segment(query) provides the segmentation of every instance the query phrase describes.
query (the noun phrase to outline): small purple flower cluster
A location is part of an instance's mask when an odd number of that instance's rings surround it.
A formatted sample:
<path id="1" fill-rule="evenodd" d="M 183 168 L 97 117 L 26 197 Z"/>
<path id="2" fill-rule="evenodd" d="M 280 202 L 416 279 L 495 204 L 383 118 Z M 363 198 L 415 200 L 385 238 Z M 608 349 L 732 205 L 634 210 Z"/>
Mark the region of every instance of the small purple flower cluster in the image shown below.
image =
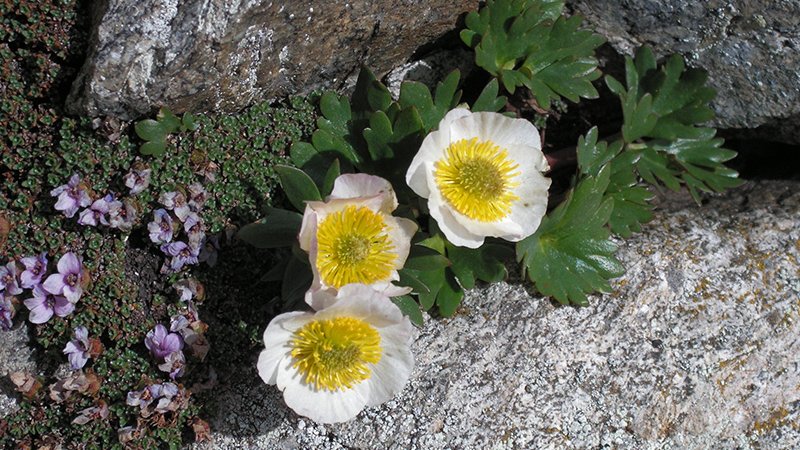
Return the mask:
<path id="1" fill-rule="evenodd" d="M 157 324 L 154 329 L 147 333 L 145 340 L 145 345 L 152 355 L 159 363 L 158 368 L 164 372 L 169 373 L 170 379 L 174 379 L 183 375 L 185 364 L 185 359 L 183 351 L 184 342 L 182 336 L 176 333 L 169 332 L 165 326 L 161 324 Z"/>
<path id="2" fill-rule="evenodd" d="M 101 225 L 122 230 L 126 232 L 131 230 L 135 221 L 137 212 L 133 202 L 128 199 L 118 200 L 112 192 L 92 201 L 90 194 L 90 189 L 81 180 L 78 174 L 74 174 L 67 184 L 57 187 L 51 191 L 51 196 L 57 197 L 55 209 L 64 213 L 65 217 L 72 218 L 80 208 L 87 208 L 79 213 L 78 221 L 80 225 L 95 227 Z M 149 182 L 149 169 L 141 171 L 136 171 L 139 181 L 131 190 L 131 194 L 141 192 Z M 128 179 L 126 174 L 126 186 L 128 183 Z"/>
<path id="3" fill-rule="evenodd" d="M 90 357 L 90 343 L 87 328 L 80 326 L 74 329 L 73 339 L 69 341 L 63 351 L 63 353 L 67 355 L 70 363 L 71 369 L 76 370 L 83 368 Z"/>
<path id="4" fill-rule="evenodd" d="M 216 251 L 218 246 L 211 238 L 207 238 L 205 224 L 199 214 L 210 195 L 200 183 L 192 183 L 186 191 L 178 190 L 160 194 L 159 201 L 164 207 L 154 211 L 154 220 L 147 225 L 150 239 L 153 243 L 161 245 L 160 249 L 168 258 L 161 270 L 162 273 L 174 273 L 179 271 L 186 265 L 193 265 L 205 260 L 211 264 L 216 261 Z M 173 240 L 181 229 L 185 236 L 185 240 Z"/>
<path id="5" fill-rule="evenodd" d="M 141 416 L 147 418 L 155 414 L 164 414 L 177 411 L 184 406 L 188 398 L 185 390 L 174 383 L 169 382 L 150 385 L 139 391 L 132 391 L 127 394 L 126 403 L 130 406 L 139 407 Z"/>
<path id="6" fill-rule="evenodd" d="M 86 273 L 80 260 L 74 253 L 70 252 L 62 256 L 57 263 L 57 272 L 44 279 L 47 269 L 48 261 L 46 252 L 36 256 L 20 258 L 19 262 L 11 261 L 0 268 L 0 329 L 11 329 L 16 311 L 17 300 L 15 296 L 23 293 L 25 289 L 31 289 L 33 297 L 23 301 L 24 305 L 30 310 L 29 321 L 35 324 L 47 323 L 53 316 L 65 317 L 73 312 L 76 304 L 83 293 L 83 280 Z M 20 271 L 19 264 L 25 269 Z"/>
<path id="7" fill-rule="evenodd" d="M 192 355 L 201 361 L 204 360 L 210 348 L 210 345 L 204 334 L 209 326 L 201 321 L 194 302 L 189 298 L 182 309 L 181 314 L 175 315 L 171 317 L 170 331 L 174 333 L 178 333 L 190 350 Z"/>

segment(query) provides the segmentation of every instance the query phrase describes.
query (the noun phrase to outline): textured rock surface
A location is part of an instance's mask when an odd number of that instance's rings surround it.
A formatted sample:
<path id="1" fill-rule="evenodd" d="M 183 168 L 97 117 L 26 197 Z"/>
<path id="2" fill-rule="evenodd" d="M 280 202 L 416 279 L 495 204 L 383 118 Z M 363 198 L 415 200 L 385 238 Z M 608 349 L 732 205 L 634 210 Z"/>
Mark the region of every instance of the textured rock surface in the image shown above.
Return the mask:
<path id="1" fill-rule="evenodd" d="M 414 347 L 418 366 L 401 396 L 380 407 L 367 410 L 349 424 L 322 427 L 296 416 L 284 406 L 276 389 L 262 385 L 252 367 L 234 368 L 216 391 L 224 402 L 212 424 L 216 448 L 423 449 L 639 448 L 679 449 L 690 448 L 800 448 L 800 368 L 797 363 L 800 335 L 800 183 L 764 182 L 744 186 L 699 208 L 684 196 L 669 197 L 645 232 L 623 243 L 619 255 L 630 271 L 615 283 L 615 293 L 593 298 L 590 307 L 580 309 L 560 307 L 532 295 L 519 280 L 469 291 L 460 314 L 449 320 L 429 320 Z"/>
<path id="2" fill-rule="evenodd" d="M 14 330 L 6 332 L 0 332 L 0 417 L 3 417 L 15 411 L 17 394 L 14 389 L 14 385 L 10 381 L 8 377 L 9 373 L 17 371 L 32 371 L 36 368 L 32 356 L 32 352 L 28 346 L 29 338 L 27 333 L 28 329 L 24 324 Z"/>
<path id="3" fill-rule="evenodd" d="M 133 118 L 152 111 L 154 107 L 165 105 L 176 111 L 237 110 L 257 100 L 279 97 L 291 92 L 307 92 L 315 88 L 339 86 L 364 63 L 380 74 L 403 62 L 421 45 L 431 42 L 445 32 L 454 29 L 460 14 L 477 7 L 477 0 L 357 0 L 334 2 L 318 0 L 298 1 L 218 0 L 156 1 L 107 0 L 97 3 L 95 15 L 98 24 L 93 36 L 87 61 L 74 85 L 69 104 L 74 112 L 101 115 L 107 114 Z"/>
<path id="4" fill-rule="evenodd" d="M 708 69 L 713 86 L 719 91 L 713 104 L 718 116 L 715 126 L 729 128 L 752 128 L 765 124 L 773 138 L 798 143 L 800 139 L 797 127 L 800 122 L 800 34 L 800 0 L 716 0 L 701 2 L 690 0 L 568 0 L 568 4 L 608 39 L 620 53 L 630 54 L 641 44 L 651 44 L 660 55 L 678 52 L 686 56 L 690 65 Z"/>

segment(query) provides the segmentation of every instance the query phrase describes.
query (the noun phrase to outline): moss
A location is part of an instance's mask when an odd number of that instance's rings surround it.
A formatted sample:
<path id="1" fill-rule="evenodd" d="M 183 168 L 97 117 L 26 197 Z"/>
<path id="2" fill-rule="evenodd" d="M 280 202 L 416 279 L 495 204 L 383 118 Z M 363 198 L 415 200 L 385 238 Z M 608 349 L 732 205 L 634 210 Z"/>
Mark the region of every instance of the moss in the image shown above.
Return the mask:
<path id="1" fill-rule="evenodd" d="M 0 235 L 0 263 L 47 251 L 52 266 L 68 250 L 80 255 L 93 280 L 72 315 L 40 325 L 25 324 L 34 330 L 35 342 L 45 350 L 38 355 L 46 368 L 67 361 L 61 352 L 76 325 L 87 326 L 90 336 L 100 338 L 106 350 L 87 365 L 104 379 L 96 398 L 79 396 L 57 405 L 46 396 L 47 386 L 55 381 L 54 374 L 46 374 L 46 387 L 34 401 L 20 401 L 20 412 L 7 419 L 7 433 L 0 433 L 0 447 L 11 447 L 22 441 L 36 447 L 51 439 L 67 444 L 80 442 L 87 448 L 119 448 L 117 428 L 141 422 L 136 410 L 124 404 L 127 393 L 148 383 L 166 381 L 142 343 L 145 335 L 156 323 L 168 324 L 170 316 L 178 311 L 177 297 L 170 285 L 183 275 L 165 276 L 159 272 L 163 256 L 149 240 L 142 226 L 150 219 L 160 193 L 201 181 L 212 195 L 202 213 L 211 234 L 258 219 L 264 207 L 283 200 L 276 195 L 277 180 L 271 166 L 286 161 L 289 147 L 295 140 L 308 138 L 316 118 L 316 96 L 288 99 L 277 104 L 261 103 L 234 115 L 198 115 L 199 130 L 171 135 L 164 158 L 142 157 L 138 151 L 139 140 L 132 132 L 132 124 L 67 117 L 61 110 L 70 82 L 78 70 L 85 45 L 89 2 L 71 0 L 11 1 L 0 3 L 0 86 L 5 94 L 0 101 L 0 210 L 10 226 L 4 243 Z M 217 367 L 231 366 L 228 362 L 250 357 L 268 318 L 278 311 L 275 286 L 256 282 L 272 263 L 274 254 L 243 247 L 224 247 L 217 268 L 197 267 L 190 269 L 206 283 L 208 296 L 199 314 L 210 323 L 211 353 L 206 361 Z M 78 172 L 96 197 L 112 192 L 127 197 L 123 177 L 134 163 L 152 168 L 151 187 L 134 198 L 140 218 L 132 232 L 78 226 L 76 217 L 69 219 L 54 210 L 50 191 Z M 143 421 L 145 428 L 137 443 L 141 448 L 180 447 L 189 424 L 200 412 L 199 404 L 195 400 L 168 421 Z M 99 398 L 108 403 L 111 417 L 81 426 L 70 424 L 80 410 L 94 405 Z M 204 364 L 190 357 L 185 384 L 204 380 L 207 370 Z M 28 318 L 24 306 L 16 321 Z"/>

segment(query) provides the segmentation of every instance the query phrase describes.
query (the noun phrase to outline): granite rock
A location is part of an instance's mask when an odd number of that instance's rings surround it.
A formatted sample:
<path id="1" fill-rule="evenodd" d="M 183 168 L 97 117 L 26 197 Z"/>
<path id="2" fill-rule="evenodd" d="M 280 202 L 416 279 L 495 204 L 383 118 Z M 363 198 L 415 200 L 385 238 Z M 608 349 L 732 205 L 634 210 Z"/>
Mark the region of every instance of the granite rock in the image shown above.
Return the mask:
<path id="1" fill-rule="evenodd" d="M 10 373 L 19 371 L 26 372 L 35 372 L 36 366 L 33 356 L 33 351 L 29 345 L 28 329 L 25 323 L 9 331 L 0 331 L 0 417 L 4 417 L 16 411 L 16 400 L 18 395 L 8 376 Z"/>
<path id="2" fill-rule="evenodd" d="M 306 93 L 317 88 L 341 87 L 364 63 L 380 74 L 406 61 L 416 49 L 455 28 L 460 14 L 478 7 L 478 0 L 353 0 L 342 2 L 311 0 L 302 2 L 246 0 L 141 0 L 105 0 L 94 3 L 95 25 L 86 62 L 74 84 L 68 103 L 71 112 L 93 116 L 110 115 L 132 120 L 161 106 L 177 111 L 236 111 L 256 101 L 281 97 L 291 93 Z"/>
<path id="3" fill-rule="evenodd" d="M 715 0 L 703 2 L 688 0 L 567 0 L 571 10 L 581 15 L 621 53 L 629 55 L 643 43 L 652 46 L 659 55 L 682 53 L 690 65 L 704 68 L 709 71 L 711 85 L 717 89 L 718 95 L 712 105 L 718 115 L 713 126 L 724 128 L 753 128 L 764 125 L 766 137 L 792 143 L 800 143 L 800 135 L 797 131 L 800 120 L 800 32 L 800 0 Z"/>
<path id="4" fill-rule="evenodd" d="M 791 449 L 800 447 L 800 337 L 800 184 L 796 182 L 752 182 L 698 207 L 685 195 L 661 196 L 659 211 L 642 233 L 622 242 L 618 255 L 629 271 L 614 283 L 614 293 L 591 297 L 591 306 L 583 308 L 562 307 L 536 295 L 514 274 L 508 282 L 469 290 L 462 308 L 453 319 L 429 319 L 413 346 L 417 365 L 410 381 L 400 396 L 379 407 L 368 409 L 350 423 L 328 426 L 315 424 L 287 410 L 277 389 L 260 383 L 253 365 L 227 370 L 215 392 L 223 401 L 212 423 L 214 442 L 208 448 L 430 449 L 628 448 L 632 449 L 747 448 Z"/>

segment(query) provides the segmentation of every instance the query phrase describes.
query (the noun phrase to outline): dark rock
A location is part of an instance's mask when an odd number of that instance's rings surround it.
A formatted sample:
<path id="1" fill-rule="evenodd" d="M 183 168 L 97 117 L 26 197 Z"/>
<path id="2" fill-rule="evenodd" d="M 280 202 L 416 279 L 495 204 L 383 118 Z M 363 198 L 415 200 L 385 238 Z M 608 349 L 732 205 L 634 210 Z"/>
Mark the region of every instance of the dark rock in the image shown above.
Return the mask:
<path id="1" fill-rule="evenodd" d="M 568 0 L 568 4 L 575 12 L 585 17 L 620 53 L 630 54 L 643 43 L 654 47 L 657 54 L 682 53 L 690 65 L 707 69 L 710 75 L 710 82 L 719 92 L 712 105 L 718 115 L 713 125 L 722 128 L 753 128 L 764 125 L 764 134 L 775 140 L 796 143 L 800 142 L 800 135 L 797 131 L 800 118 L 800 31 L 800 0 L 787 0 L 776 2 L 769 0 L 716 0 L 705 2 L 686 0 Z"/>
<path id="2" fill-rule="evenodd" d="M 297 93 L 305 93 L 319 87 L 338 87 L 364 63 L 381 74 L 406 61 L 418 47 L 455 28 L 460 15 L 479 6 L 477 0 L 356 0 L 341 2 L 313 0 L 300 2 L 240 0 L 174 0 L 156 1 L 107 0 L 96 3 L 96 23 L 87 60 L 74 86 L 67 105 L 72 112 L 94 116 L 111 115 L 132 119 L 151 112 L 159 106 L 166 106 L 174 111 L 235 111 L 255 101 Z"/>

